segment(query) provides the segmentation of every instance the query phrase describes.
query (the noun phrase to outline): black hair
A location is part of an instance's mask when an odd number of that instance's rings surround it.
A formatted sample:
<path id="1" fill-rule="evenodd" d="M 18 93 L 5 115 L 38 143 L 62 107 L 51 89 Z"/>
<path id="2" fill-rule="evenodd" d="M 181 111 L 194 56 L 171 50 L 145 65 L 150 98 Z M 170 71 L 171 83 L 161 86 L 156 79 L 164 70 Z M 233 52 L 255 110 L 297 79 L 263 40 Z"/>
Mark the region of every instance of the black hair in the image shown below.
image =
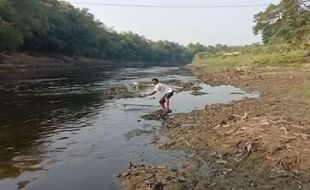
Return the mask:
<path id="1" fill-rule="evenodd" d="M 153 78 L 152 81 L 158 82 L 160 81 L 156 78 Z"/>

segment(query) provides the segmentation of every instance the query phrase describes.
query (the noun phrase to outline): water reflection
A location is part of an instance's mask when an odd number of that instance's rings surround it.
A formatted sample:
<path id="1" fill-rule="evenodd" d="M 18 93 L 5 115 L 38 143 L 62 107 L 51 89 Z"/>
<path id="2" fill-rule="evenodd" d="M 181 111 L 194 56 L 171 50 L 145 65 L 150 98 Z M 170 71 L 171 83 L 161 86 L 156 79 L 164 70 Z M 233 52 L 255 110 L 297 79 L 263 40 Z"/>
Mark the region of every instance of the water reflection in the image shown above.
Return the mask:
<path id="1" fill-rule="evenodd" d="M 11 94 L 7 88 L 0 98 L 1 103 L 0 110 L 0 178 L 14 178 L 24 171 L 34 171 L 42 168 L 39 164 L 43 158 L 41 158 L 48 149 L 44 147 L 52 140 L 49 137 L 54 133 L 59 133 L 65 131 L 74 131 L 79 130 L 87 125 L 98 112 L 98 107 L 102 106 L 106 100 L 99 92 L 77 94 L 67 94 L 63 92 L 59 95 L 52 92 L 48 95 L 43 94 L 46 90 L 52 86 L 41 87 L 39 88 L 32 84 L 30 89 L 28 83 L 19 85 L 18 89 L 12 88 Z M 27 94 L 24 92 L 33 89 L 33 94 Z M 17 157 L 20 155 L 28 155 L 23 157 Z M 37 89 L 41 91 L 36 92 Z M 15 93 L 17 91 L 20 93 Z"/>
<path id="2" fill-rule="evenodd" d="M 104 70 L 102 69 L 95 69 L 79 68 L 65 71 L 49 73 L 49 79 L 35 79 L 0 81 L 0 179 L 11 178 L 16 178 L 26 171 L 35 171 L 43 169 L 44 164 L 51 152 L 58 153 L 62 152 L 66 147 L 57 147 L 52 150 L 49 147 L 51 143 L 67 139 L 77 131 L 88 126 L 94 126 L 91 124 L 97 120 L 93 118 L 105 107 L 106 102 L 112 96 L 104 96 L 106 90 L 112 87 L 119 86 L 126 82 L 141 80 L 148 80 L 155 71 L 161 73 L 158 75 L 164 75 L 168 72 L 178 68 L 156 68 L 146 69 L 136 68 Z M 55 138 L 55 135 L 64 133 L 65 132 L 71 132 L 67 135 Z"/>

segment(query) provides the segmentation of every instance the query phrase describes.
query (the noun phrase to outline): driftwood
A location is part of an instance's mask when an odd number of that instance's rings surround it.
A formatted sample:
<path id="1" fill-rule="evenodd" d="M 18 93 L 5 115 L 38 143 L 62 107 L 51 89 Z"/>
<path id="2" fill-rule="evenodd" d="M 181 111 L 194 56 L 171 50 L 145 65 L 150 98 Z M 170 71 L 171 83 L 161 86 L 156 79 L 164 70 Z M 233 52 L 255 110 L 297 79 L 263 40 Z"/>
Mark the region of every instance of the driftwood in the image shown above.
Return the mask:
<path id="1" fill-rule="evenodd" d="M 236 114 L 232 114 L 232 116 L 233 116 L 240 119 L 241 120 L 247 120 L 248 118 L 248 114 L 246 111 L 243 116 L 240 116 Z"/>

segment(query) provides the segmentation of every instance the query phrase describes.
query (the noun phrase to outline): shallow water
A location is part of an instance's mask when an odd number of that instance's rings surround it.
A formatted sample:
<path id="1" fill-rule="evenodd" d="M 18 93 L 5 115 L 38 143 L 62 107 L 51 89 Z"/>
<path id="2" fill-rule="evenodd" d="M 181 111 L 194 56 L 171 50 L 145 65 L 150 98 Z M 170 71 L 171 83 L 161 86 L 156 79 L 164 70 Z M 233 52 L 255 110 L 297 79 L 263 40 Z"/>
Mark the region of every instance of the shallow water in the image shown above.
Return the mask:
<path id="1" fill-rule="evenodd" d="M 96 190 L 121 188 L 119 181 L 114 175 L 125 171 L 130 162 L 141 162 L 152 164 L 168 164 L 173 167 L 178 167 L 181 160 L 191 156 L 181 152 L 171 151 L 163 151 L 156 149 L 151 143 L 153 137 L 151 132 L 162 126 L 159 121 L 145 121 L 140 118 L 144 114 L 158 109 L 158 99 L 141 98 L 109 99 L 103 95 L 104 91 L 112 87 L 124 86 L 125 83 L 140 81 L 148 81 L 152 78 L 157 77 L 162 80 L 196 81 L 194 77 L 174 68 L 153 67 L 148 69 L 138 68 L 119 69 L 108 71 L 87 71 L 86 74 L 68 76 L 64 78 L 14 81 L 0 81 L 1 104 L 0 109 L 0 189 L 7 190 L 21 189 L 25 186 L 27 190 L 68 190 L 89 189 Z M 239 89 L 229 86 L 212 87 L 202 83 L 198 83 L 203 87 L 202 91 L 208 93 L 200 96 L 195 96 L 187 92 L 176 93 L 171 100 L 173 113 L 187 112 L 202 108 L 207 104 L 218 103 L 225 103 L 245 97 L 258 97 L 258 93 L 244 92 Z M 132 104 L 153 105 L 148 107 L 144 106 L 124 106 L 124 104 Z"/>

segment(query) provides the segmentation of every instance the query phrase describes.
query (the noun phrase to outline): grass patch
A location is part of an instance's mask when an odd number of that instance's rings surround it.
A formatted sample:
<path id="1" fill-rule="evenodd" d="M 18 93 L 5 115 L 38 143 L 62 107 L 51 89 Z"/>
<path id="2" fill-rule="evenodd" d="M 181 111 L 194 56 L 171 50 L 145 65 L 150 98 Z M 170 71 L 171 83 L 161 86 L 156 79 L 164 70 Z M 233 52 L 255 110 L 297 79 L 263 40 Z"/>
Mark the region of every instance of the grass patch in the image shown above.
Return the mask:
<path id="1" fill-rule="evenodd" d="M 243 52 L 239 54 L 235 55 L 216 54 L 202 53 L 197 54 L 194 59 L 194 64 L 204 65 L 210 68 L 227 68 L 245 66 L 287 66 L 293 64 L 297 65 L 301 63 L 306 63 L 307 55 L 306 51 L 300 50 L 294 50 L 296 51 L 285 52 L 275 53 L 277 52 L 269 53 L 260 53 L 256 54 L 252 53 L 245 53 Z"/>

